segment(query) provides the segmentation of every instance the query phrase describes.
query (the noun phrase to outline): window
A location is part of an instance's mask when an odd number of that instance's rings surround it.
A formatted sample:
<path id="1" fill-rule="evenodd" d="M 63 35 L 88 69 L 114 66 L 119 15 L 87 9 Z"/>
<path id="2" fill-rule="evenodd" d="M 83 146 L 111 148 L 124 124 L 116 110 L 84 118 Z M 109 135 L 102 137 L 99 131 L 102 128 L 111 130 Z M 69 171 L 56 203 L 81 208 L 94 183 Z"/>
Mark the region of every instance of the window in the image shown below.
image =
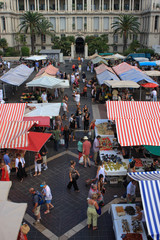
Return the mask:
<path id="1" fill-rule="evenodd" d="M 46 47 L 44 46 L 42 46 L 42 49 L 46 49 Z"/>
<path id="2" fill-rule="evenodd" d="M 137 35 L 134 34 L 133 37 L 133 41 L 136 41 L 137 39 Z"/>
<path id="3" fill-rule="evenodd" d="M 84 17 L 84 30 L 88 29 L 87 28 L 87 17 Z"/>
<path id="4" fill-rule="evenodd" d="M 65 31 L 66 29 L 66 21 L 65 17 L 60 17 L 60 31 Z"/>
<path id="5" fill-rule="evenodd" d="M 83 21 L 82 17 L 77 17 L 77 30 L 82 30 L 83 26 Z"/>
<path id="6" fill-rule="evenodd" d="M 65 37 L 66 35 L 65 34 L 61 34 L 61 38 Z"/>
<path id="7" fill-rule="evenodd" d="M 109 4 L 108 0 L 104 0 L 104 10 L 109 10 Z"/>
<path id="8" fill-rule="evenodd" d="M 116 52 L 117 52 L 117 46 L 115 44 L 113 47 L 113 51 Z"/>
<path id="9" fill-rule="evenodd" d="M 72 0 L 72 10 L 75 10 L 75 0 Z"/>
<path id="10" fill-rule="evenodd" d="M 97 31 L 99 30 L 99 17 L 94 17 L 94 30 Z"/>
<path id="11" fill-rule="evenodd" d="M 56 31 L 56 18 L 54 17 L 50 17 L 50 21 L 53 26 L 51 29 L 52 30 Z"/>
<path id="12" fill-rule="evenodd" d="M 124 10 L 129 10 L 129 1 L 128 0 L 124 2 Z"/>
<path id="13" fill-rule="evenodd" d="M 104 17 L 103 20 L 103 28 L 104 30 L 108 30 L 109 28 L 109 18 L 108 17 Z"/>
<path id="14" fill-rule="evenodd" d="M 114 43 L 118 43 L 118 35 L 116 33 L 113 37 L 113 41 Z"/>
<path id="15" fill-rule="evenodd" d="M 155 25 L 154 29 L 157 30 L 158 30 L 159 20 L 159 16 L 155 16 Z"/>
<path id="16" fill-rule="evenodd" d="M 6 29 L 6 24 L 5 17 L 1 17 L 2 23 L 2 31 L 5 31 Z"/>
<path id="17" fill-rule="evenodd" d="M 30 4 L 30 10 L 35 10 L 35 5 L 34 4 Z"/>
<path id="18" fill-rule="evenodd" d="M 87 0 L 84 0 L 84 10 L 87 10 Z"/>
<path id="19" fill-rule="evenodd" d="M 117 3 L 115 4 L 114 5 L 114 10 L 119 10 L 119 4 Z"/>
<path id="20" fill-rule="evenodd" d="M 74 31 L 75 29 L 75 17 L 73 17 L 72 20 L 72 27 Z"/>
<path id="21" fill-rule="evenodd" d="M 42 35 L 42 39 L 43 43 L 46 43 L 46 35 Z"/>
<path id="22" fill-rule="evenodd" d="M 83 5 L 82 0 L 77 0 L 77 10 L 83 10 Z"/>

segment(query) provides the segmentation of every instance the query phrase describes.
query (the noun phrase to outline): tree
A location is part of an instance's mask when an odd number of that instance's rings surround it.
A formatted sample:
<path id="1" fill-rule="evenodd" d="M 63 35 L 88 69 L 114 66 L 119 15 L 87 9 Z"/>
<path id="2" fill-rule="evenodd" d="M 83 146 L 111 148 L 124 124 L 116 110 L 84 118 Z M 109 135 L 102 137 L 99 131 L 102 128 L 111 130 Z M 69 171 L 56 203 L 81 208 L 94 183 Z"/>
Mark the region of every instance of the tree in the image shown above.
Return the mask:
<path id="1" fill-rule="evenodd" d="M 90 55 L 94 54 L 96 50 L 99 52 L 103 53 L 104 52 L 108 51 L 109 49 L 109 47 L 107 43 L 108 41 L 108 36 L 105 34 L 102 35 L 98 37 L 92 36 L 86 36 L 85 41 L 85 43 L 89 44 L 88 45 L 88 49 L 89 55 Z"/>
<path id="2" fill-rule="evenodd" d="M 75 39 L 74 36 L 64 36 L 60 38 L 56 36 L 55 35 L 52 39 L 52 41 L 54 45 L 53 44 L 52 49 L 61 49 L 61 53 L 62 51 L 64 56 L 69 56 L 71 53 L 71 44 L 74 43 L 75 43 Z"/>
<path id="3" fill-rule="evenodd" d="M 25 33 L 28 33 L 29 32 L 31 39 L 31 54 L 34 54 L 35 48 L 34 36 L 39 32 L 40 32 L 40 22 L 43 18 L 43 15 L 40 13 L 36 12 L 32 12 L 28 11 L 29 12 L 24 13 L 21 19 L 22 19 L 22 20 L 20 24 L 20 33 L 23 29 Z"/>
<path id="4" fill-rule="evenodd" d="M 29 48 L 27 46 L 23 46 L 22 48 L 21 46 L 21 55 L 24 56 L 29 56 Z"/>
<path id="5" fill-rule="evenodd" d="M 127 48 L 127 43 L 129 35 L 131 37 L 132 34 L 137 35 L 139 33 L 139 29 L 140 23 L 138 22 L 138 18 L 131 15 L 120 15 L 114 23 L 112 23 L 112 27 L 114 30 L 114 34 L 116 34 L 120 33 L 121 38 L 123 35 L 123 53 Z"/>
<path id="6" fill-rule="evenodd" d="M 0 39 L 0 48 L 4 49 L 3 50 L 3 54 L 4 53 L 8 46 L 7 40 L 5 38 L 1 38 L 3 39 Z"/>
<path id="7" fill-rule="evenodd" d="M 43 18 L 41 22 L 40 20 L 39 31 L 40 36 L 41 34 L 41 49 L 43 49 L 43 43 L 44 43 L 43 39 L 45 35 L 48 35 L 53 36 L 53 34 L 50 30 L 50 28 L 53 28 L 53 26 L 51 22 L 50 22 L 45 18 Z"/>

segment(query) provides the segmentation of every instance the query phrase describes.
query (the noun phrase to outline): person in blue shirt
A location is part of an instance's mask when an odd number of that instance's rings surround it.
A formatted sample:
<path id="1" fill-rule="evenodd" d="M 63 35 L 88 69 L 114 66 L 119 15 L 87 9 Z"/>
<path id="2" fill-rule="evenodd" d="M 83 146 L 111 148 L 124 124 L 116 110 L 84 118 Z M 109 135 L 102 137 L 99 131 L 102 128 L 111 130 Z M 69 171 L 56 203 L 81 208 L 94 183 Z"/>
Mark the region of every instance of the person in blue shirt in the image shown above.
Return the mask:
<path id="1" fill-rule="evenodd" d="M 8 173 L 10 173 L 10 169 L 12 168 L 11 165 L 11 161 L 9 156 L 7 155 L 9 155 L 9 151 L 7 150 L 5 155 L 3 157 L 4 161 L 7 166 L 8 170 Z"/>

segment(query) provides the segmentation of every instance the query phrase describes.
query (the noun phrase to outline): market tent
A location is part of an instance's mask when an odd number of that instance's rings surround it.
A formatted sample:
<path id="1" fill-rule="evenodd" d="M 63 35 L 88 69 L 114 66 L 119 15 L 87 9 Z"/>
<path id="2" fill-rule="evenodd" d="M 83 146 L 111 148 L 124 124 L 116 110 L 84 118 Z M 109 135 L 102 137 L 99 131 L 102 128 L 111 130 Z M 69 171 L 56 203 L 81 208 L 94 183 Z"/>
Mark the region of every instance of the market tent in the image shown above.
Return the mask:
<path id="1" fill-rule="evenodd" d="M 154 62 L 157 64 L 155 65 L 160 66 L 160 60 L 158 60 Z"/>
<path id="2" fill-rule="evenodd" d="M 144 62 L 149 61 L 149 59 L 144 57 L 134 57 L 136 58 L 133 57 L 134 60 L 138 62 L 142 62 L 146 61 Z"/>
<path id="3" fill-rule="evenodd" d="M 145 119 L 143 118 L 149 119 L 153 119 L 155 118 L 160 119 L 160 102 L 139 101 L 138 101 L 107 101 L 106 104 L 107 109 L 107 113 L 108 119 L 112 120 L 116 120 L 118 118 L 122 118 L 131 119 L 140 118 Z"/>
<path id="4" fill-rule="evenodd" d="M 136 181 L 141 181 L 156 180 L 160 180 L 160 171 L 153 171 L 149 172 L 132 172 L 128 173 L 128 176 L 135 180 Z"/>
<path id="5" fill-rule="evenodd" d="M 100 85 L 104 84 L 104 81 L 107 80 L 115 80 L 120 81 L 120 80 L 116 75 L 112 73 L 107 70 L 103 72 L 102 73 L 97 75 L 98 82 Z"/>
<path id="6" fill-rule="evenodd" d="M 144 145 L 145 148 L 152 154 L 158 156 L 160 156 L 160 147 L 158 146 L 150 146 Z"/>
<path id="7" fill-rule="evenodd" d="M 11 181 L 0 181 L 0 201 L 7 201 L 8 200 L 8 196 L 12 183 Z"/>
<path id="8" fill-rule="evenodd" d="M 47 67 L 40 69 L 41 70 L 37 73 L 36 77 L 42 75 L 44 72 L 50 75 L 55 76 L 59 70 L 59 69 L 55 67 L 52 65 L 48 65 Z"/>
<path id="9" fill-rule="evenodd" d="M 31 74 L 34 70 L 34 68 L 30 68 L 23 64 L 20 65 L 16 67 L 11 69 L 0 78 L 2 81 L 8 84 L 15 85 L 15 86 L 19 86 L 25 81 L 26 81 Z"/>
<path id="10" fill-rule="evenodd" d="M 30 82 L 26 83 L 27 87 L 42 87 L 51 89 L 56 88 L 61 88 L 61 84 L 63 89 L 64 87 L 64 83 L 66 83 L 66 84 L 65 88 L 66 86 L 68 89 L 69 85 L 69 81 L 67 79 L 68 83 L 68 86 L 66 82 L 66 81 L 55 77 L 47 74 L 45 73 L 43 73 L 43 74 L 35 78 Z"/>
<path id="11" fill-rule="evenodd" d="M 26 57 L 25 60 L 32 61 L 37 61 L 46 60 L 47 59 L 47 55 L 32 55 L 34 56 Z"/>
<path id="12" fill-rule="evenodd" d="M 21 224 L 27 207 L 27 204 L 25 203 L 15 203 L 8 201 L 3 201 L 1 202 L 0 203 L 0 217 L 1 221 L 0 228 L 0 238 L 4 240 L 12 239 L 13 240 L 17 240 L 18 235 Z"/>
<path id="13" fill-rule="evenodd" d="M 117 118 L 116 121 L 116 125 L 118 140 L 121 146 L 138 146 L 145 145 L 160 146 L 160 119 L 147 119 L 139 118 L 131 119 Z"/>
<path id="14" fill-rule="evenodd" d="M 93 64 L 102 63 L 106 64 L 107 65 L 108 65 L 107 61 L 100 57 L 97 57 L 91 60 Z"/>
<path id="15" fill-rule="evenodd" d="M 149 76 L 160 76 L 160 71 L 154 70 L 152 71 L 144 71 L 145 74 Z"/>
<path id="16" fill-rule="evenodd" d="M 8 104 L 0 104 L 0 121 L 22 121 L 23 119 L 24 114 L 26 105 L 25 103 L 12 103 Z"/>
<path id="17" fill-rule="evenodd" d="M 115 88 L 139 88 L 140 86 L 140 85 L 132 81 L 123 81 L 109 80 L 105 80 L 104 83 L 105 84 L 110 87 Z"/>
<path id="18" fill-rule="evenodd" d="M 88 57 L 90 60 L 91 60 L 97 57 L 101 57 L 96 53 Z"/>
<path id="19" fill-rule="evenodd" d="M 139 62 L 139 65 L 142 66 L 156 66 L 157 65 L 155 61 L 151 61 L 153 62 L 149 61 L 147 62 Z"/>
<path id="20" fill-rule="evenodd" d="M 33 121 L 20 122 L 14 121 L 0 121 L 0 130 L 1 128 L 0 135 L 0 148 L 8 148 L 23 147 L 28 145 L 28 130 L 36 123 Z"/>
<path id="21" fill-rule="evenodd" d="M 24 116 L 23 121 L 33 121 L 37 122 L 35 125 L 35 126 L 40 127 L 50 127 L 50 117 L 39 116 L 37 117 L 25 117 Z"/>
<path id="22" fill-rule="evenodd" d="M 113 55 L 118 59 L 125 59 L 125 56 L 124 56 L 120 54 L 117 53 Z"/>
<path id="23" fill-rule="evenodd" d="M 160 175 L 160 173 L 156 172 L 145 172 L 144 173 L 136 174 L 134 173 L 130 173 L 129 176 L 134 179 L 136 176 L 136 178 L 139 182 L 140 189 L 143 206 L 145 217 L 147 227 L 149 235 L 155 240 L 159 240 L 160 238 L 160 227 L 159 229 L 160 223 L 160 179 L 158 175 Z M 150 179 L 155 179 L 154 178 L 159 180 L 152 180 Z M 146 178 L 148 179 L 146 182 Z"/>
<path id="24" fill-rule="evenodd" d="M 136 82 L 144 81 L 154 83 L 156 82 L 154 81 L 148 76 L 141 72 L 136 70 L 137 69 L 131 69 L 131 70 L 124 72 L 120 74 L 119 73 L 120 78 L 124 81 L 126 80 L 130 80 Z"/>
<path id="25" fill-rule="evenodd" d="M 159 84 L 155 83 L 144 83 L 146 84 L 141 84 L 142 87 L 149 88 L 154 88 L 159 86 Z"/>
<path id="26" fill-rule="evenodd" d="M 138 71 L 142 72 L 139 68 L 135 66 L 131 66 L 131 65 L 125 62 L 122 63 L 114 67 L 113 66 L 113 70 L 117 73 L 115 74 L 119 75 L 132 69 L 136 69 Z"/>
<path id="27" fill-rule="evenodd" d="M 106 66 L 105 64 L 102 64 L 98 66 L 99 67 L 94 68 L 96 72 L 97 75 L 107 70 L 113 73 L 114 74 L 115 74 L 111 67 Z"/>
<path id="28" fill-rule="evenodd" d="M 32 117 L 37 116 L 35 117 L 42 116 L 46 116 L 50 117 L 50 118 L 54 116 L 58 116 L 60 111 L 61 103 L 41 103 L 37 104 L 28 104 L 28 106 L 34 107 L 36 108 L 30 111 L 31 110 L 27 109 L 26 108 L 25 117 Z"/>
<path id="29" fill-rule="evenodd" d="M 20 147 L 16 147 L 16 149 L 24 150 L 28 151 L 39 152 L 40 150 L 47 141 L 52 135 L 53 134 L 38 132 L 29 132 L 28 135 L 28 146 Z"/>

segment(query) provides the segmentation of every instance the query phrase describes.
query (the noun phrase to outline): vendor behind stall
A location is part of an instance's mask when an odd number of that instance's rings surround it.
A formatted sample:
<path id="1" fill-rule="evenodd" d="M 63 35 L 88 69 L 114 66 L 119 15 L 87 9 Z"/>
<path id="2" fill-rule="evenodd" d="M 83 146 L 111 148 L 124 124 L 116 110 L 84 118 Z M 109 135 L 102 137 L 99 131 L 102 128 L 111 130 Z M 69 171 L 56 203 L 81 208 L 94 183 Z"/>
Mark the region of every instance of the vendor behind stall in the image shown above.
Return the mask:
<path id="1" fill-rule="evenodd" d="M 128 184 L 127 189 L 127 203 L 134 203 L 136 198 L 136 182 L 137 181 L 133 180 Z"/>

